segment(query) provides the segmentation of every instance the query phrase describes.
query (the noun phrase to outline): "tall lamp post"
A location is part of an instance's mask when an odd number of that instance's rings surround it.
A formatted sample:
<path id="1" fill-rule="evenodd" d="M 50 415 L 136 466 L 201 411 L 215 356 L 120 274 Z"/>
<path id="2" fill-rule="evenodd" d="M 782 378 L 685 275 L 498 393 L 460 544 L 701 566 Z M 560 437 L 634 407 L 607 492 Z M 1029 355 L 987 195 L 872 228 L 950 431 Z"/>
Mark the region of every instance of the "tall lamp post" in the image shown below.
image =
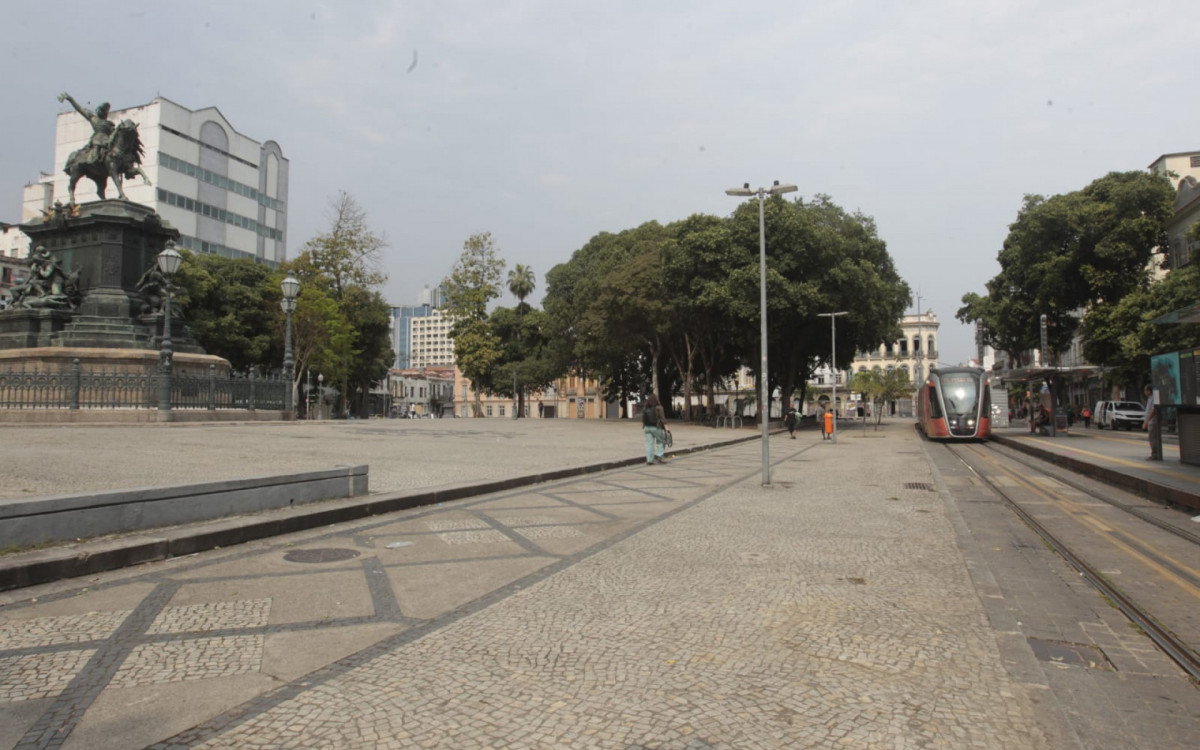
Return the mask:
<path id="1" fill-rule="evenodd" d="M 168 241 L 164 250 L 157 255 L 156 264 L 164 279 L 163 286 L 164 295 L 163 326 L 159 364 L 159 421 L 171 421 L 171 380 L 173 356 L 171 338 L 171 279 L 179 269 L 183 258 L 176 249 L 173 241 Z"/>
<path id="2" fill-rule="evenodd" d="M 832 391 L 833 424 L 832 437 L 834 443 L 836 444 L 837 438 L 837 425 L 838 409 L 836 397 L 837 391 L 837 387 L 838 371 L 836 363 L 836 318 L 839 316 L 848 315 L 848 311 L 838 311 L 840 312 L 824 313 L 817 314 L 820 317 L 829 317 L 831 321 L 831 355 Z"/>
<path id="3" fill-rule="evenodd" d="M 768 358 L 765 235 L 764 202 L 767 194 L 776 195 L 798 191 L 797 186 L 790 184 L 781 184 L 776 180 L 770 188 L 761 188 L 751 190 L 748 183 L 744 183 L 743 187 L 725 190 L 727 195 L 743 197 L 757 196 L 759 204 L 760 274 L 760 348 L 761 352 L 760 375 L 760 407 L 762 439 L 762 486 L 770 486 L 769 449 L 769 412 L 770 408 Z"/>
<path id="4" fill-rule="evenodd" d="M 324 378 L 322 373 L 318 373 L 318 410 L 320 419 L 324 419 L 323 382 Z"/>
<path id="5" fill-rule="evenodd" d="M 285 347 L 283 367 L 287 385 L 285 395 L 284 409 L 288 419 L 293 418 L 294 399 L 293 394 L 294 366 L 292 344 L 292 316 L 297 304 L 297 298 L 300 287 L 300 282 L 290 274 L 281 282 L 282 296 L 281 306 L 285 314 Z"/>

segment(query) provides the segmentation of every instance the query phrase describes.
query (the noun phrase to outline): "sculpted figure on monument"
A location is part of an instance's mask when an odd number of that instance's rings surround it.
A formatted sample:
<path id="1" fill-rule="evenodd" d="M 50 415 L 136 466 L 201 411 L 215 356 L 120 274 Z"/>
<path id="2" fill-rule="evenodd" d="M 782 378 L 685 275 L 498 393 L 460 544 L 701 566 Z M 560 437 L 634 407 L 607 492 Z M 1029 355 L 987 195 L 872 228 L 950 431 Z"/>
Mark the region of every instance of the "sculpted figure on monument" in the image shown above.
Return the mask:
<path id="1" fill-rule="evenodd" d="M 166 279 L 158 268 L 157 263 L 153 261 L 138 281 L 136 287 L 142 299 L 141 314 L 161 314 L 164 306 L 166 289 Z"/>
<path id="2" fill-rule="evenodd" d="M 55 309 L 74 308 L 78 303 L 78 270 L 70 274 L 66 273 L 44 246 L 38 246 L 31 255 L 30 264 L 30 277 L 24 282 L 12 287 L 12 306 L 18 309 L 51 308 Z"/>
<path id="3" fill-rule="evenodd" d="M 93 111 L 81 106 L 68 94 L 64 92 L 58 96 L 59 101 L 67 101 L 92 125 L 93 133 L 88 145 L 70 154 L 63 171 L 70 176 L 69 189 L 70 204 L 75 205 L 75 187 L 80 178 L 87 177 L 95 183 L 99 198 L 104 199 L 108 180 L 112 180 L 121 199 L 126 199 L 122 185 L 124 179 L 140 175 L 148 186 L 150 181 L 140 166 L 143 154 L 143 147 L 139 137 L 137 124 L 127 119 L 115 124 L 107 119 L 110 107 L 106 101 L 102 103 Z"/>

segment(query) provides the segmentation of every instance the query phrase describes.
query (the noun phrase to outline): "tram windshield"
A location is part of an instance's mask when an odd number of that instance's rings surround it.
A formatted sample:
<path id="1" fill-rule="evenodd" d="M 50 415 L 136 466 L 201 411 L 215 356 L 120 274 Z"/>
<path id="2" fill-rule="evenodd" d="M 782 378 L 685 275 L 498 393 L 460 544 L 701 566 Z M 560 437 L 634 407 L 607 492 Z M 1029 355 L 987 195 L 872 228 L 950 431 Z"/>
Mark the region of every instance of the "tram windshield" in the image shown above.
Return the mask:
<path id="1" fill-rule="evenodd" d="M 952 415 L 971 415 L 976 414 L 979 396 L 976 377 L 973 373 L 947 373 L 940 376 L 941 390 L 947 414 Z"/>

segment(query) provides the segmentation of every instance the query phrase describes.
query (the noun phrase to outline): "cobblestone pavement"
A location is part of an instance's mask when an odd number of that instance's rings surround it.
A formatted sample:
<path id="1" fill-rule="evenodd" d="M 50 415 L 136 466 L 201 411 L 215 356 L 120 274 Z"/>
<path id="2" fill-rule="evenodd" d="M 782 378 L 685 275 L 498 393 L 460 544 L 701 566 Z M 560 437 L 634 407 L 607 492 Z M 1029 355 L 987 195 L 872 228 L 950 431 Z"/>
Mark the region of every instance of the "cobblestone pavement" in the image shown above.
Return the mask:
<path id="1" fill-rule="evenodd" d="M 4 460 L 0 465 L 0 499 L 74 494 L 113 489 L 172 485 L 323 469 L 338 465 L 370 464 L 370 491 L 387 492 L 491 480 L 585 464 L 625 459 L 642 455 L 641 436 L 630 423 L 612 420 L 462 419 L 415 420 L 377 419 L 280 423 L 180 423 L 160 425 L 0 426 L 0 439 L 4 445 Z M 754 429 L 718 430 L 682 423 L 671 423 L 676 450 L 757 434 Z"/>
<path id="2" fill-rule="evenodd" d="M 945 481 L 908 426 L 823 442 L 813 432 L 773 443 L 773 485 L 760 487 L 757 442 L 675 458 L 663 466 L 638 466 L 374 518 L 0 596 L 0 747 L 129 748 L 658 748 L 688 750 L 813 747 L 908 748 L 1117 747 L 1080 739 L 1067 712 L 1086 718 L 1090 708 L 1054 691 L 1011 625 L 987 603 L 997 590 L 954 502 Z M 1152 690 L 1177 696 L 1179 684 L 1162 679 Z M 638 444 L 624 424 L 625 451 Z"/>

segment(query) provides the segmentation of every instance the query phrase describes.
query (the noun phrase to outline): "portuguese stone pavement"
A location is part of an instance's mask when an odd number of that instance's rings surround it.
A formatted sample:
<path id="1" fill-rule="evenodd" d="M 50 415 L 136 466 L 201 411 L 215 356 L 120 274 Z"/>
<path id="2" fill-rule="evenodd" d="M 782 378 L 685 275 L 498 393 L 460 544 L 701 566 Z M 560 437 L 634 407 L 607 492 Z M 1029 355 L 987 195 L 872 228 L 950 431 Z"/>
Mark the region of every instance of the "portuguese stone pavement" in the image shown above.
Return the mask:
<path id="1" fill-rule="evenodd" d="M 911 431 L 899 428 L 826 442 L 811 433 L 774 441 L 772 484 L 762 488 L 757 441 L 601 473 L 422 508 L 0 596 L 0 747 L 31 748 L 687 748 L 1041 748 L 1080 746 L 1069 714 L 1034 671 L 1014 671 L 970 569 L 977 562 L 952 499 Z M 641 437 L 631 433 L 629 453 L 637 454 Z M 1187 713 L 1167 719 L 1187 727 Z"/>

